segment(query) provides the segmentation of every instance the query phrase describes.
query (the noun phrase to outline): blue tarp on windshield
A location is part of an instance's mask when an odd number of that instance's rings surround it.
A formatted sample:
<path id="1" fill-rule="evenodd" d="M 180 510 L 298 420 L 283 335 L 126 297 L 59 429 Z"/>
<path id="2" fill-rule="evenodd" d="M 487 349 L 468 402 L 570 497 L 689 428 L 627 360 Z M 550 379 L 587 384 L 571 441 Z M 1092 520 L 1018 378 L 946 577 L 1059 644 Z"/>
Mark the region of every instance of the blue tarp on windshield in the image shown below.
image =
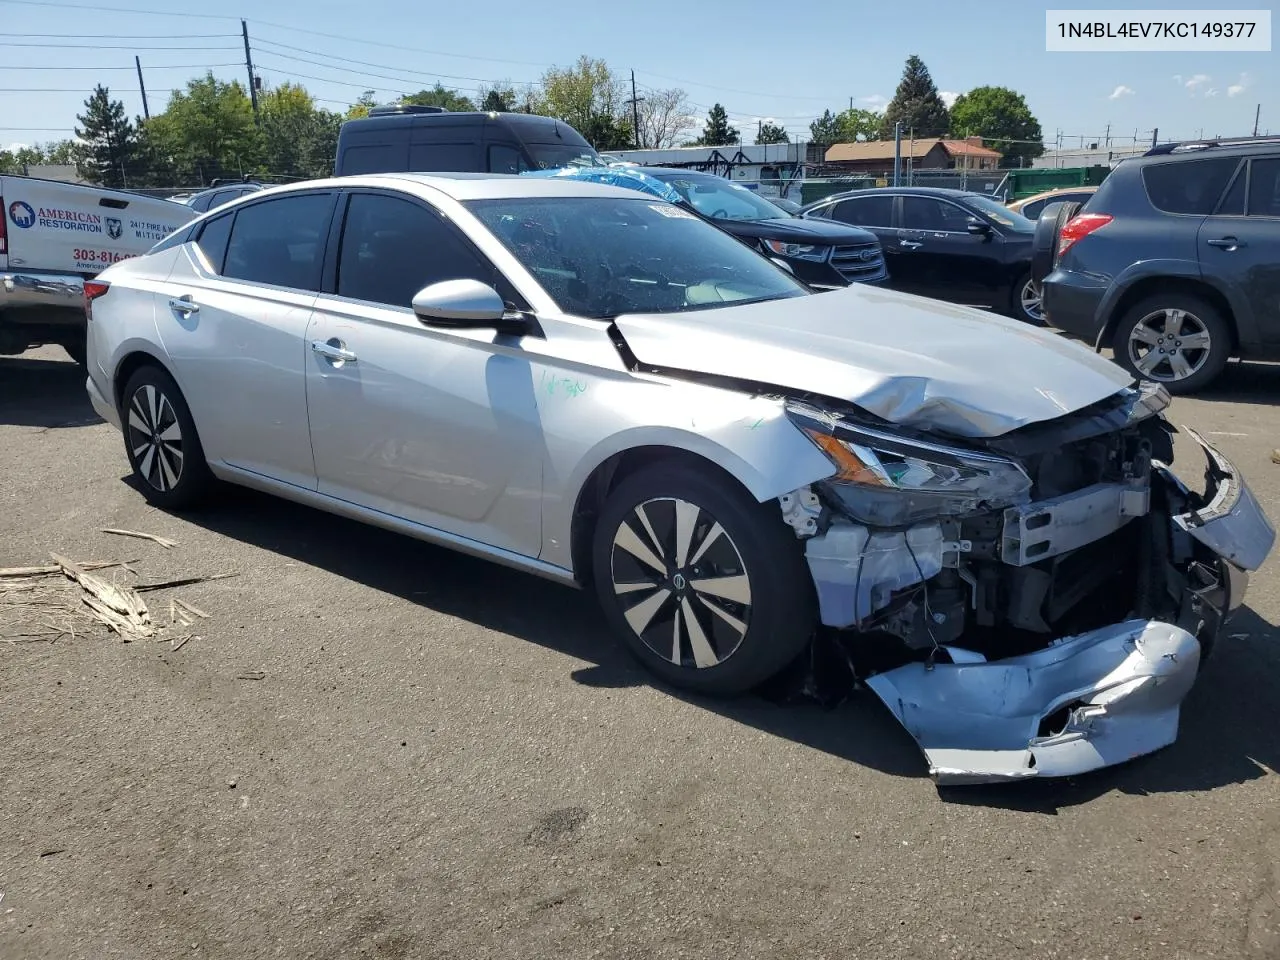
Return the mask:
<path id="1" fill-rule="evenodd" d="M 524 176 L 550 178 L 551 177 L 564 178 L 615 186 L 650 194 L 673 203 L 682 203 L 682 197 L 676 190 L 664 182 L 634 169 L 623 167 L 569 167 L 564 169 L 525 171 L 520 175 Z"/>

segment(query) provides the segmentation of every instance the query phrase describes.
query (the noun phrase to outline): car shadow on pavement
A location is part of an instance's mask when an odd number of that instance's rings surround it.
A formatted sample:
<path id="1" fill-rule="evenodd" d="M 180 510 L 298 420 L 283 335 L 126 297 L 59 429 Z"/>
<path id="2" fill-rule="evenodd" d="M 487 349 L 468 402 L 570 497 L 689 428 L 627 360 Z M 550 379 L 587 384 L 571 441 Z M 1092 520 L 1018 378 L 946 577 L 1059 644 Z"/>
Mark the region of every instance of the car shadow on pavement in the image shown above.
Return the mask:
<path id="1" fill-rule="evenodd" d="M 727 700 L 692 695 L 660 684 L 613 639 L 590 594 L 406 537 L 242 488 L 223 488 L 216 504 L 183 517 L 208 530 L 287 557 L 441 613 L 528 641 L 591 664 L 572 671 L 574 682 L 603 689 L 650 685 L 729 719 L 892 776 L 924 779 L 927 769 L 915 743 L 871 692 L 859 689 L 829 697 L 834 707 L 794 697 L 799 682 L 788 684 L 792 697 L 773 692 Z M 1180 740 L 1163 752 L 1120 767 L 1073 779 L 939 790 L 945 801 L 1051 814 L 1115 790 L 1128 793 L 1200 791 L 1255 779 L 1280 766 L 1280 697 L 1280 632 L 1247 608 L 1240 610 L 1184 706 Z M 791 678 L 797 682 L 808 671 L 798 663 Z M 847 671 L 831 669 L 836 688 Z"/>
<path id="2" fill-rule="evenodd" d="M 51 429 L 92 425 L 103 422 L 91 406 L 85 387 L 86 375 L 83 367 L 69 361 L 46 359 L 0 357 L 0 424 Z"/>
<path id="3" fill-rule="evenodd" d="M 1196 399 L 1228 402 L 1273 405 L 1280 394 L 1280 364 L 1274 363 L 1246 362 L 1233 361 L 1227 365 L 1221 376 L 1211 385 L 1196 395 Z"/>

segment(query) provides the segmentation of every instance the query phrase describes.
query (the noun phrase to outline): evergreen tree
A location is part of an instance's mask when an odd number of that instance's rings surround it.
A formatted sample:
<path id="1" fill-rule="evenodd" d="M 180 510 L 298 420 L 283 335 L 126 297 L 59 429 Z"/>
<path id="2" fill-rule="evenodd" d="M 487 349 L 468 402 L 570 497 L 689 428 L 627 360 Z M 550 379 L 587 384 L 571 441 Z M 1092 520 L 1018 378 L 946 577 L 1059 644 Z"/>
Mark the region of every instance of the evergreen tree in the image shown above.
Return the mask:
<path id="1" fill-rule="evenodd" d="M 110 99 L 108 88 L 98 84 L 85 103 L 85 113 L 77 116 L 80 126 L 75 129 L 76 137 L 83 143 L 78 163 L 80 175 L 89 180 L 107 187 L 122 187 L 128 184 L 130 173 L 141 180 L 141 171 L 132 168 L 138 155 L 138 132 L 136 126 L 126 117 L 123 102 Z"/>
<path id="2" fill-rule="evenodd" d="M 838 120 L 831 110 L 827 109 L 820 118 L 815 119 L 809 126 L 811 142 L 825 148 L 839 142 L 840 132 Z"/>
<path id="3" fill-rule="evenodd" d="M 512 104 L 508 102 L 505 96 L 506 91 L 502 91 L 496 88 L 489 90 L 486 94 L 481 106 L 481 110 L 488 112 L 510 112 L 512 109 Z"/>
<path id="4" fill-rule="evenodd" d="M 785 129 L 781 125 L 766 122 L 761 124 L 755 143 L 759 145 L 764 144 L 778 144 L 789 143 L 789 137 Z"/>
<path id="5" fill-rule="evenodd" d="M 916 138 L 937 137 L 947 133 L 950 125 L 949 113 L 923 61 L 914 54 L 907 59 L 902 79 L 884 113 L 881 134 L 886 139 L 892 139 L 896 122 L 901 122 L 904 136 L 913 131 Z"/>
<path id="6" fill-rule="evenodd" d="M 739 131 L 729 125 L 727 113 L 724 107 L 720 103 L 715 103 L 709 112 L 701 137 L 696 141 L 696 145 L 703 146 L 724 146 L 736 144 L 740 141 Z"/>

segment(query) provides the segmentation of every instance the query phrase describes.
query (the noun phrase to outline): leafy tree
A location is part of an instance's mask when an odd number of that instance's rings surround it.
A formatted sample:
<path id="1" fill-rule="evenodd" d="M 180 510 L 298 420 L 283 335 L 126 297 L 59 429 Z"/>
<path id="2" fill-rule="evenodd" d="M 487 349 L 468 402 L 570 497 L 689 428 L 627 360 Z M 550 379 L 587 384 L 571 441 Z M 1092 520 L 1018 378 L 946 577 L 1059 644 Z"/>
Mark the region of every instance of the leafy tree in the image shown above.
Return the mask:
<path id="1" fill-rule="evenodd" d="M 916 138 L 941 136 L 949 131 L 950 123 L 948 111 L 923 61 L 917 55 L 911 55 L 906 62 L 903 75 L 893 98 L 888 105 L 882 117 L 880 130 L 883 138 L 888 139 L 893 138 L 895 123 L 901 122 L 904 134 L 912 130 Z"/>
<path id="2" fill-rule="evenodd" d="M 503 90 L 496 88 L 491 88 L 486 92 L 481 105 L 481 110 L 488 112 L 510 112 L 514 103 L 514 90 Z"/>
<path id="3" fill-rule="evenodd" d="M 99 84 L 84 102 L 85 112 L 76 117 L 80 125 L 76 129 L 76 135 L 83 145 L 78 164 L 81 177 L 108 187 L 122 187 L 128 184 L 128 169 L 134 166 L 138 153 L 138 133 L 134 124 L 127 118 L 122 101 L 111 99 L 107 88 Z"/>
<path id="4" fill-rule="evenodd" d="M 255 123 L 250 100 L 240 82 L 226 82 L 216 79 L 210 71 L 204 77 L 188 81 L 185 90 L 174 92 L 164 113 L 153 118 L 144 125 L 155 152 L 176 177 L 190 184 L 201 183 L 218 176 L 238 176 L 256 172 L 262 157 L 262 136 Z"/>
<path id="5" fill-rule="evenodd" d="M 329 111 L 317 109 L 311 95 L 301 86 L 289 82 L 259 94 L 263 158 L 267 171 L 273 174 L 310 179 L 331 174 L 341 117 Z"/>
<path id="6" fill-rule="evenodd" d="M 348 108 L 344 119 L 358 119 L 367 117 L 370 109 L 377 105 L 378 101 L 374 90 L 367 90 Z"/>
<path id="7" fill-rule="evenodd" d="M 54 165 L 76 165 L 80 155 L 80 147 L 72 140 L 64 140 L 45 144 L 38 144 L 34 146 L 19 146 L 0 151 L 0 174 L 23 175 L 28 167 L 47 164 Z"/>
<path id="8" fill-rule="evenodd" d="M 756 145 L 789 143 L 789 136 L 783 127 L 769 122 L 765 122 L 760 125 L 755 141 Z"/>
<path id="9" fill-rule="evenodd" d="M 840 141 L 841 132 L 838 117 L 827 108 L 822 116 L 811 122 L 809 126 L 811 142 L 825 148 Z"/>
<path id="10" fill-rule="evenodd" d="M 840 112 L 836 119 L 836 123 L 839 136 L 838 142 L 845 143 L 878 139 L 882 120 L 881 115 L 875 111 L 858 108 L 851 108 Z"/>
<path id="11" fill-rule="evenodd" d="M 972 90 L 957 99 L 950 112 L 952 136 L 980 136 L 994 148 L 1002 151 L 1001 167 L 1027 167 L 1031 160 L 1042 155 L 1044 151 L 1041 126 L 1030 110 L 1023 95 L 1005 87 L 983 86 Z"/>
<path id="12" fill-rule="evenodd" d="M 690 110 L 685 91 L 679 88 L 663 89 L 647 92 L 638 107 L 640 127 L 638 142 L 642 149 L 666 149 L 676 146 L 682 136 L 695 125 L 695 121 Z"/>
<path id="13" fill-rule="evenodd" d="M 715 103 L 709 112 L 702 134 L 695 143 L 700 146 L 724 146 L 736 144 L 740 141 L 739 131 L 729 125 L 727 113 L 724 107 L 719 103 Z"/>
<path id="14" fill-rule="evenodd" d="M 594 59 L 583 55 L 572 68 L 549 68 L 541 78 L 542 96 L 541 111 L 567 122 L 599 149 L 614 149 L 631 145 L 630 136 L 622 137 L 622 130 L 630 128 L 621 83 L 603 60 Z"/>
<path id="15" fill-rule="evenodd" d="M 407 104 L 434 106 L 440 106 L 450 111 L 463 112 L 470 112 L 476 109 L 474 102 L 469 98 L 454 90 L 437 83 L 431 90 L 424 89 L 403 98 L 400 102 Z"/>

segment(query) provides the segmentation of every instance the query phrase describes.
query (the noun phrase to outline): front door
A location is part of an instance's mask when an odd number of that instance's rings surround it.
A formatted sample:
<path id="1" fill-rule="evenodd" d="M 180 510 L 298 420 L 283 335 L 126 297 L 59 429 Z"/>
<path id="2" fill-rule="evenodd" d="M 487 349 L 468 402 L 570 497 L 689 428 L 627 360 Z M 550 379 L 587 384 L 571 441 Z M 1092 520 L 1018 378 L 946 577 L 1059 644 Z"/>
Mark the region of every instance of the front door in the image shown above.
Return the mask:
<path id="1" fill-rule="evenodd" d="M 156 303 L 157 328 L 200 430 L 206 455 L 212 460 L 313 490 L 317 484 L 308 431 L 304 371 L 304 337 L 320 285 L 325 246 L 337 192 L 318 191 L 253 202 L 207 221 L 194 244 L 188 244 L 178 258 L 167 283 L 168 294 Z"/>
<path id="2" fill-rule="evenodd" d="M 413 297 L 424 285 L 451 279 L 470 278 L 503 287 L 493 268 L 454 227 L 423 202 L 387 193 L 357 191 L 348 194 L 333 290 L 319 296 L 307 336 L 306 377 L 311 439 L 320 492 L 397 517 L 535 558 L 541 543 L 541 469 L 543 455 L 532 369 L 518 338 L 488 330 L 441 329 L 426 326 L 409 307 Z"/>
<path id="3" fill-rule="evenodd" d="M 1247 305 L 1253 321 L 1252 327 L 1261 343 L 1280 343 L 1280 156 L 1253 159 L 1247 168 L 1240 171 L 1217 213 L 1202 221 L 1198 236 L 1198 258 L 1205 275 L 1219 278 L 1229 286 L 1236 301 Z"/>
<path id="4" fill-rule="evenodd" d="M 936 196 L 903 196 L 897 243 L 904 251 L 901 260 L 910 267 L 903 281 L 911 285 L 912 292 L 957 303 L 984 303 L 989 297 L 991 263 L 998 255 L 993 246 L 1000 241 L 994 233 L 986 236 L 970 234 L 967 226 L 973 215 L 958 205 Z"/>

